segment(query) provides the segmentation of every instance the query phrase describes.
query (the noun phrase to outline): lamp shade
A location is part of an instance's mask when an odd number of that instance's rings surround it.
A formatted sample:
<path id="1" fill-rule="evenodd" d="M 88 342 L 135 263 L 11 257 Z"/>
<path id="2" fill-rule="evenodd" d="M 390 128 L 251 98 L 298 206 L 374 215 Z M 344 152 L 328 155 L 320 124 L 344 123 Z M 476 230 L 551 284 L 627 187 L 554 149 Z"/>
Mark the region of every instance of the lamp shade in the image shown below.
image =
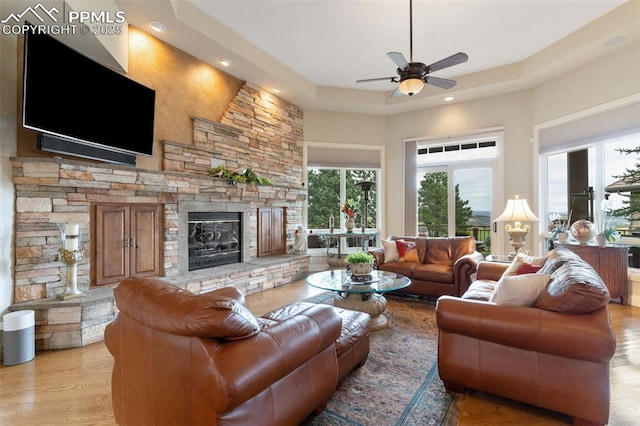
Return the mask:
<path id="1" fill-rule="evenodd" d="M 502 214 L 494 221 L 498 222 L 537 222 L 539 220 L 529 207 L 526 199 L 521 199 L 516 194 L 514 199 L 509 199 L 506 207 Z"/>
<path id="2" fill-rule="evenodd" d="M 422 90 L 424 84 L 422 80 L 417 78 L 408 78 L 399 83 L 399 91 L 403 94 L 411 96 L 418 93 Z"/>

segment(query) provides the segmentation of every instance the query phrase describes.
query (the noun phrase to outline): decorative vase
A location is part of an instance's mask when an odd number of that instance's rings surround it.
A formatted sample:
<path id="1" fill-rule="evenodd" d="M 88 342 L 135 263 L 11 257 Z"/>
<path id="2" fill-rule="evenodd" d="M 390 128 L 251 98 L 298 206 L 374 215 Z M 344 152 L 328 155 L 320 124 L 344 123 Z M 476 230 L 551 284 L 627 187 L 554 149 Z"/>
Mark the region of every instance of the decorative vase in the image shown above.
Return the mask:
<path id="1" fill-rule="evenodd" d="M 371 275 L 371 274 L 373 270 L 373 263 L 353 263 L 351 264 L 350 265 L 350 270 L 352 274 L 352 275 L 359 276 L 364 276 Z"/>
<path id="2" fill-rule="evenodd" d="M 562 243 L 566 243 L 568 240 L 569 234 L 566 232 L 559 232 L 557 235 L 558 241 Z"/>
<path id="3" fill-rule="evenodd" d="M 346 222 L 345 225 L 347 232 L 353 232 L 353 230 L 355 227 L 355 222 L 353 217 L 349 217 Z"/>
<path id="4" fill-rule="evenodd" d="M 594 224 L 587 220 L 578 220 L 572 224 L 571 229 L 571 235 L 581 244 L 586 244 L 595 237 L 596 232 Z"/>
<path id="5" fill-rule="evenodd" d="M 596 241 L 599 247 L 605 247 L 607 242 L 605 237 L 604 234 L 597 234 L 596 237 Z"/>

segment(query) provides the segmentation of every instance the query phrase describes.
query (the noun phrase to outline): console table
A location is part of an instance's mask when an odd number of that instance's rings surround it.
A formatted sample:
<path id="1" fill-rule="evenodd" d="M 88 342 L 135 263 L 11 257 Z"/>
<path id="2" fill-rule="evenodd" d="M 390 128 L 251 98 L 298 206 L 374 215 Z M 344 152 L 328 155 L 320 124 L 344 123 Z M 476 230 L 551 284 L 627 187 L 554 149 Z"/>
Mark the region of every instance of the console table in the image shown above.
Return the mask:
<path id="1" fill-rule="evenodd" d="M 348 232 L 339 230 L 334 232 L 315 232 L 314 234 L 326 245 L 327 251 L 327 257 L 331 258 L 337 255 L 338 258 L 342 258 L 342 253 L 341 249 L 340 238 L 354 238 L 360 240 L 361 250 L 366 252 L 368 249 L 370 240 L 374 241 L 378 234 L 378 230 L 366 230 L 365 232 L 357 231 Z M 333 239 L 337 240 L 337 253 L 331 253 L 331 240 Z"/>
<path id="2" fill-rule="evenodd" d="M 595 269 L 606 285 L 610 293 L 611 298 L 619 298 L 621 304 L 626 304 L 628 296 L 628 246 L 617 244 L 608 245 L 604 247 L 600 247 L 596 245 L 563 243 L 554 241 L 554 247 L 564 247 L 574 252 Z"/>

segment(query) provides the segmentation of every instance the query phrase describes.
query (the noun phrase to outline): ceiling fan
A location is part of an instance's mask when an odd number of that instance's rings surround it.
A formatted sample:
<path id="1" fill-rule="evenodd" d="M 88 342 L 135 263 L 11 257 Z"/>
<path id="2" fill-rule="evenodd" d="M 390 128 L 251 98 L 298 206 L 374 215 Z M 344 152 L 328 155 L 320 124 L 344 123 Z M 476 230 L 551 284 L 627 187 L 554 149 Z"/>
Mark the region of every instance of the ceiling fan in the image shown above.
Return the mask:
<path id="1" fill-rule="evenodd" d="M 466 62 L 469 56 L 463 52 L 459 52 L 429 65 L 419 62 L 413 62 L 413 45 L 412 22 L 412 0 L 409 1 L 410 21 L 410 62 L 407 61 L 402 53 L 396 52 L 388 52 L 387 55 L 398 67 L 396 71 L 398 76 L 357 80 L 356 83 L 387 80 L 394 83 L 399 83 L 399 86 L 392 92 L 391 97 L 396 97 L 404 94 L 411 96 L 421 91 L 425 83 L 433 85 L 445 89 L 453 88 L 457 82 L 453 80 L 431 76 L 430 73 L 436 71 Z"/>

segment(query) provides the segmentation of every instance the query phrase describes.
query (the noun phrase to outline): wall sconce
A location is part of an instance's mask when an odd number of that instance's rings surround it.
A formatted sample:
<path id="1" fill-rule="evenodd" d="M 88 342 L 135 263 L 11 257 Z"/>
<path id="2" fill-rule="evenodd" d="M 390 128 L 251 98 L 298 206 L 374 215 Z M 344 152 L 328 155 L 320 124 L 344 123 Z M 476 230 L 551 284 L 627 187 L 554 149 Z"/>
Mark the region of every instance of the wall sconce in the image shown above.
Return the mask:
<path id="1" fill-rule="evenodd" d="M 509 254 L 508 258 L 513 259 L 524 245 L 526 236 L 531 227 L 528 225 L 522 226 L 522 222 L 537 222 L 539 220 L 529 207 L 526 199 L 520 199 L 518 194 L 514 199 L 509 199 L 506 207 L 502 214 L 494 222 L 513 222 L 513 226 L 509 223 L 505 224 L 505 229 L 509 236 L 514 251 Z"/>

